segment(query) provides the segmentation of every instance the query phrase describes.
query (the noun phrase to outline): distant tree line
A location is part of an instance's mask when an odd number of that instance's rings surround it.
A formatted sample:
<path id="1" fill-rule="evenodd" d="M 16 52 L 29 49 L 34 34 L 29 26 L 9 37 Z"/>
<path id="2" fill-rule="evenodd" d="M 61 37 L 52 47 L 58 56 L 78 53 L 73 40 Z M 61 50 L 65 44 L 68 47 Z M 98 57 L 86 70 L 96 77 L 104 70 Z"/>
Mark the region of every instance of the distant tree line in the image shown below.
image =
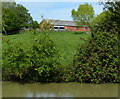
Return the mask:
<path id="1" fill-rule="evenodd" d="M 37 22 L 38 21 L 33 21 L 33 19 L 28 11 L 25 7 L 20 4 L 16 4 L 15 2 L 2 2 L 2 33 L 5 34 L 15 34 L 20 32 L 20 30 L 28 28 L 31 29 L 29 28 L 33 29 L 40 26 L 39 25 Z"/>

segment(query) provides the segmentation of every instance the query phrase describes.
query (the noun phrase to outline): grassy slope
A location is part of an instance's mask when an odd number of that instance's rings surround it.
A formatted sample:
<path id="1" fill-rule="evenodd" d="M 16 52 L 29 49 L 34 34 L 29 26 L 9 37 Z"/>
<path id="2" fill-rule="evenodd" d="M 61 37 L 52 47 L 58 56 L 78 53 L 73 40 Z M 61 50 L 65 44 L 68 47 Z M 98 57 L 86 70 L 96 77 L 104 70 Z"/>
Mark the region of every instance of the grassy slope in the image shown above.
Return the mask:
<path id="1" fill-rule="evenodd" d="M 55 43 L 57 47 L 60 51 L 62 55 L 62 57 L 60 61 L 64 66 L 66 66 L 70 64 L 72 62 L 73 58 L 74 55 L 79 44 L 83 44 L 84 41 L 79 38 L 83 38 L 86 39 L 91 36 L 89 35 L 91 34 L 75 34 L 75 32 L 63 32 L 59 31 L 61 32 L 50 32 L 49 35 L 55 42 Z M 23 33 L 14 35 L 3 36 L 3 48 L 7 46 L 4 42 L 4 40 L 9 39 L 15 42 L 23 42 L 23 46 L 26 50 L 27 49 L 31 46 L 33 37 L 34 36 L 33 33 L 29 32 L 27 32 Z M 40 33 L 36 34 L 39 35 L 39 34 Z"/>
<path id="2" fill-rule="evenodd" d="M 51 32 L 50 35 L 50 37 L 54 40 L 57 45 L 57 46 L 60 50 L 63 57 L 62 57 L 61 61 L 64 65 L 68 65 L 72 62 L 73 58 L 74 55 L 79 44 L 82 44 L 84 41 L 79 38 L 83 38 L 86 39 L 91 36 L 89 35 L 91 34 L 75 34 L 75 32 L 55 32 L 57 33 Z"/>

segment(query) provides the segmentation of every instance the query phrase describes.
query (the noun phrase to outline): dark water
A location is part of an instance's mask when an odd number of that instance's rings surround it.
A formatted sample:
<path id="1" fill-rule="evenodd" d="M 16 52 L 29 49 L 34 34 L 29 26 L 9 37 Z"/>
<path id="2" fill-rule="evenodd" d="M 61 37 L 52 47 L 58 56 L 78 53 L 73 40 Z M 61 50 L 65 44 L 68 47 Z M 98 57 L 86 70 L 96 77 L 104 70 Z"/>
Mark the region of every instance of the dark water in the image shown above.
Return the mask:
<path id="1" fill-rule="evenodd" d="M 117 97 L 118 95 L 118 84 L 88 84 L 72 83 L 50 83 L 46 84 L 38 83 L 29 83 L 23 84 L 12 82 L 3 82 L 2 85 L 2 97 Z"/>

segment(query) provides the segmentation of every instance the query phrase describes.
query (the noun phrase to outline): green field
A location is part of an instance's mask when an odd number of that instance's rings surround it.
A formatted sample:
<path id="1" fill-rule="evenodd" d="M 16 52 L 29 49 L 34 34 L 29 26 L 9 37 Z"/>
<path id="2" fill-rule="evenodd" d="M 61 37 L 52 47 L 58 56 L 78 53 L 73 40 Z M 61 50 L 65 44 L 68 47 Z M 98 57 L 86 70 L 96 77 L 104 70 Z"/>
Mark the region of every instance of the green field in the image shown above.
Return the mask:
<path id="1" fill-rule="evenodd" d="M 88 39 L 86 38 L 90 37 L 90 34 L 81 33 L 77 32 L 79 33 L 68 31 L 70 32 L 64 32 L 60 31 L 58 32 L 49 32 L 48 34 L 53 41 L 55 42 L 57 48 L 60 52 L 62 57 L 61 58 L 60 62 L 65 66 L 69 66 L 69 63 L 70 65 L 73 59 L 74 53 L 75 55 L 76 50 L 80 44 L 83 44 L 84 42 L 85 41 L 80 38 Z M 3 49 L 7 47 L 8 45 L 4 43 L 6 39 L 7 40 L 10 40 L 15 43 L 16 42 L 21 42 L 23 43 L 23 47 L 27 50 L 31 45 L 34 37 L 34 34 L 31 32 L 25 32 L 23 33 L 12 35 L 3 36 L 2 40 L 3 48 Z M 39 32 L 35 35 L 39 35 L 41 33 Z"/>

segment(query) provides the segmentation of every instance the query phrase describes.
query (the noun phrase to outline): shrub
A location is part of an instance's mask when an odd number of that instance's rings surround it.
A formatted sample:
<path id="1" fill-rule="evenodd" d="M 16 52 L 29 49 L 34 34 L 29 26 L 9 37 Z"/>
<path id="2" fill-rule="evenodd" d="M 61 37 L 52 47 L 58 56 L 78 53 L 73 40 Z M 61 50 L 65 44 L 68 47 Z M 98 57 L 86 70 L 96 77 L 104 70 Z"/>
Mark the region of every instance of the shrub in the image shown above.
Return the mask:
<path id="1" fill-rule="evenodd" d="M 3 80 L 24 80 L 28 77 L 25 76 L 28 76 L 29 72 L 29 67 L 32 66 L 31 61 L 30 63 L 29 57 L 27 53 L 22 47 L 21 44 L 18 44 L 17 41 L 14 45 L 11 41 L 6 41 L 7 45 L 8 48 L 3 50 L 2 57 L 3 55 L 2 60 L 2 64 L 3 62 L 2 68 Z"/>
<path id="2" fill-rule="evenodd" d="M 75 32 L 75 34 L 83 34 L 87 32 L 85 31 L 79 31 Z"/>
<path id="3" fill-rule="evenodd" d="M 112 31 L 111 33 L 103 32 L 104 33 L 99 32 L 95 33 L 93 37 L 86 42 L 86 44 L 80 47 L 77 54 L 75 56 L 75 60 L 73 62 L 74 70 L 74 74 L 76 78 L 76 80 L 80 82 L 93 83 L 98 83 L 115 82 L 119 82 L 118 69 L 119 71 L 118 50 L 118 39 L 117 35 L 118 35 L 116 32 Z"/>
<path id="4" fill-rule="evenodd" d="M 35 68 L 37 79 L 39 81 L 45 81 L 49 82 L 52 81 L 56 81 L 58 78 L 59 73 L 61 66 L 59 62 L 58 63 L 59 57 L 59 53 L 56 49 L 54 42 L 49 38 L 47 34 L 44 34 L 40 35 L 36 37 L 32 47 L 30 51 L 30 56 L 31 54 L 30 58 L 33 65 L 34 70 Z"/>
<path id="5" fill-rule="evenodd" d="M 117 12 L 119 12 L 118 9 L 120 5 L 120 2 L 112 3 L 108 2 L 104 4 L 107 10 L 103 12 L 94 19 L 91 25 L 91 30 L 95 32 L 93 33 L 92 31 L 91 35 L 92 37 L 87 41 L 85 45 L 81 46 L 78 50 L 78 53 L 77 53 L 73 62 L 74 74 L 76 76 L 76 80 L 80 82 L 88 82 L 97 83 L 116 82 L 120 82 L 119 67 L 119 50 L 120 44 L 119 35 L 118 35 L 120 32 L 119 17 L 120 13 Z"/>
<path id="6" fill-rule="evenodd" d="M 8 48 L 3 50 L 3 67 L 2 65 L 3 73 L 3 80 L 13 80 L 30 81 L 44 81 L 49 82 L 54 81 L 58 81 L 60 77 L 60 73 L 59 73 L 61 66 L 59 62 L 58 63 L 59 58 L 59 54 L 57 50 L 56 49 L 54 42 L 45 34 L 43 35 L 39 35 L 37 38 L 35 35 L 35 40 L 33 35 L 33 37 L 34 41 L 31 48 L 30 49 L 26 51 L 22 46 L 22 42 L 21 44 L 16 43 L 14 44 L 9 41 L 7 41 Z"/>

